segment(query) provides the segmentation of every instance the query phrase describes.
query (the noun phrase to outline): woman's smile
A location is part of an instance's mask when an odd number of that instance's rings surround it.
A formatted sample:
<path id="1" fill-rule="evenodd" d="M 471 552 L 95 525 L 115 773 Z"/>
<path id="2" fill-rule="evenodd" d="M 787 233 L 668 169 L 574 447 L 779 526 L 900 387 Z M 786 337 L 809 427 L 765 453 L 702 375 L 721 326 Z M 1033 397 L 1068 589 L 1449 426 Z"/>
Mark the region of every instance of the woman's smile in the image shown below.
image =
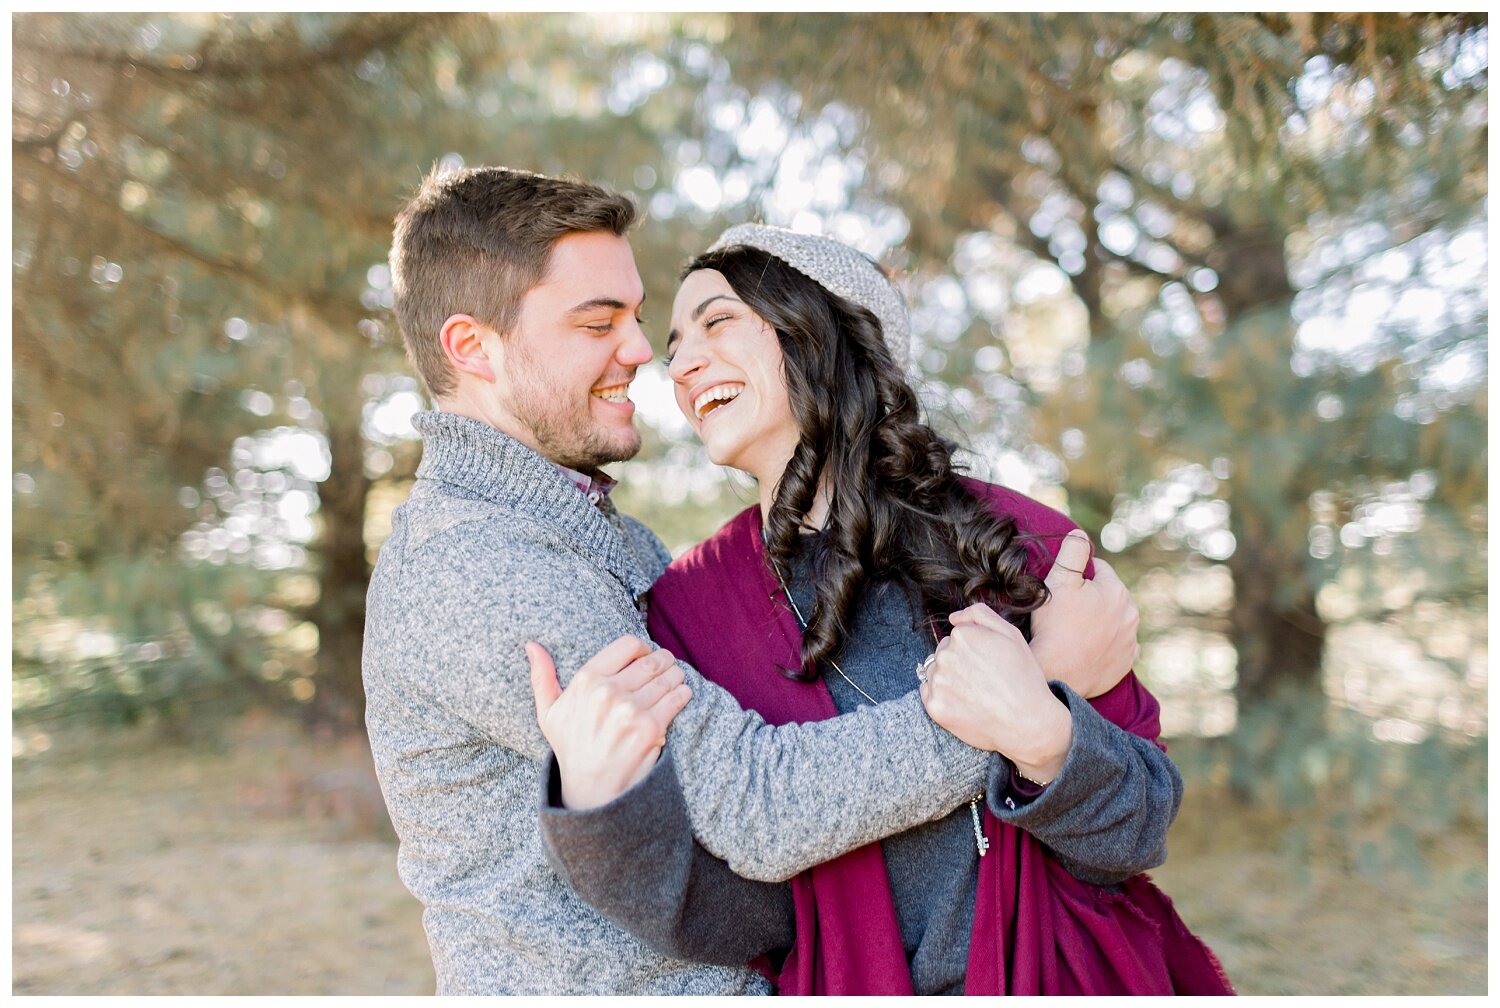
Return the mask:
<path id="1" fill-rule="evenodd" d="M 741 382 L 725 382 L 713 386 L 707 390 L 693 395 L 693 410 L 699 420 L 704 420 L 711 413 L 737 398 L 745 387 Z"/>

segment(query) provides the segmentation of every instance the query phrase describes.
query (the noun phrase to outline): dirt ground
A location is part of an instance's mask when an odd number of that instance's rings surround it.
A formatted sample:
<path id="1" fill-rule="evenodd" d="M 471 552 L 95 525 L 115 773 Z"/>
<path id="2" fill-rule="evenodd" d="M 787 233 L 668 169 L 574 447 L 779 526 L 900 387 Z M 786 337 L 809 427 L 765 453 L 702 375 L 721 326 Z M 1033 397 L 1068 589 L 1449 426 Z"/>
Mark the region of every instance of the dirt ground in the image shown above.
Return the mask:
<path id="1" fill-rule="evenodd" d="M 146 732 L 49 739 L 22 731 L 13 761 L 13 992 L 17 994 L 430 994 L 434 983 L 416 903 L 395 877 L 395 843 L 386 826 L 367 753 L 359 742 L 311 741 L 271 718 L 249 718 L 215 749 L 166 745 Z M 1285 822 L 1190 793 L 1171 838 L 1171 858 L 1155 875 L 1188 922 L 1218 953 L 1243 994 L 1485 994 L 1487 987 L 1486 851 L 1484 837 L 1459 837 L 1432 855 L 1425 885 L 1367 880 L 1288 853 L 1279 841 Z"/>

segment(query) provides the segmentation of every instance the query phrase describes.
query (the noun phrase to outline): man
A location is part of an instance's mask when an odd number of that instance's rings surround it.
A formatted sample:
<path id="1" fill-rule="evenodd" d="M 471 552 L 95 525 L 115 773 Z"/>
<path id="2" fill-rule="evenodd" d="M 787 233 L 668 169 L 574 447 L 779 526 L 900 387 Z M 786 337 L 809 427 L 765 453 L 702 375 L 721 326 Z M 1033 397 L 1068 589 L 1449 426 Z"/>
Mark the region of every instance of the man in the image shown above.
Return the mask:
<path id="1" fill-rule="evenodd" d="M 646 636 L 637 601 L 670 559 L 650 531 L 614 510 L 600 466 L 639 450 L 626 387 L 652 351 L 639 325 L 644 292 L 625 234 L 635 216 L 629 200 L 587 184 L 496 168 L 431 175 L 398 217 L 392 252 L 395 307 L 413 361 L 440 409 L 414 420 L 424 440 L 424 458 L 409 499 L 396 512 L 369 589 L 364 660 L 368 727 L 377 770 L 401 845 L 397 867 L 421 902 L 440 993 L 764 993 L 765 981 L 744 968 L 689 964 L 654 953 L 581 902 L 548 868 L 536 823 L 547 745 L 541 733 L 528 678 L 527 642 L 543 643 L 565 674 L 623 635 Z M 603 672 L 580 675 L 577 688 L 640 690 L 652 733 L 666 729 L 667 753 L 651 774 L 679 774 L 686 809 L 699 842 L 744 877 L 774 880 L 943 814 L 984 789 L 990 756 L 965 747 L 926 718 L 918 694 L 826 722 L 772 728 L 694 672 L 627 640 L 613 645 Z"/>

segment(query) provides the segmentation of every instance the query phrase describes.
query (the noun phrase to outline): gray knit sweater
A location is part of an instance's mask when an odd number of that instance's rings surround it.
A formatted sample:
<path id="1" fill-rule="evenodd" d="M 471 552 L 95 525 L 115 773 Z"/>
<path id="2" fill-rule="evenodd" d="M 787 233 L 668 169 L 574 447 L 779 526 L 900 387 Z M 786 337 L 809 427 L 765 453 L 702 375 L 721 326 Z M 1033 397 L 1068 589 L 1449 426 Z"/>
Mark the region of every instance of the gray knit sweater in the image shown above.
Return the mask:
<path id="1" fill-rule="evenodd" d="M 546 862 L 536 820 L 545 742 L 537 725 L 523 644 L 535 639 L 551 650 L 563 681 L 606 643 L 624 634 L 646 635 L 636 601 L 666 565 L 667 553 L 648 529 L 608 505 L 597 508 L 537 453 L 477 421 L 447 413 L 423 413 L 414 421 L 424 440 L 424 460 L 409 498 L 397 511 L 370 583 L 364 653 L 367 723 L 376 768 L 399 840 L 398 869 L 405 884 L 421 902 L 440 993 L 764 993 L 765 983 L 747 969 L 693 964 L 660 956 L 598 914 L 560 882 Z M 693 697 L 667 736 L 693 829 L 703 846 L 745 877 L 778 881 L 840 853 L 944 814 L 983 788 L 993 756 L 972 749 L 929 721 L 916 694 L 829 721 L 772 727 L 689 668 Z"/>

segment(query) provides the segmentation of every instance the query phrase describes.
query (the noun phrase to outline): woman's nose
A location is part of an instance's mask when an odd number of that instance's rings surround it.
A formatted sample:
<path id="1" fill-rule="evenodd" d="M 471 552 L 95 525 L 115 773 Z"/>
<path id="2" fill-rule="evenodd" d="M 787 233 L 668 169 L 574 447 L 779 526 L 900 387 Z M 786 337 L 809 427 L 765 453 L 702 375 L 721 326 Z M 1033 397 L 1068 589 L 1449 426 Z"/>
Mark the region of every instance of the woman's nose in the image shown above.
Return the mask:
<path id="1" fill-rule="evenodd" d="M 706 357 L 697 346 L 684 341 L 674 350 L 668 372 L 673 381 L 680 382 L 687 380 L 706 364 Z"/>

